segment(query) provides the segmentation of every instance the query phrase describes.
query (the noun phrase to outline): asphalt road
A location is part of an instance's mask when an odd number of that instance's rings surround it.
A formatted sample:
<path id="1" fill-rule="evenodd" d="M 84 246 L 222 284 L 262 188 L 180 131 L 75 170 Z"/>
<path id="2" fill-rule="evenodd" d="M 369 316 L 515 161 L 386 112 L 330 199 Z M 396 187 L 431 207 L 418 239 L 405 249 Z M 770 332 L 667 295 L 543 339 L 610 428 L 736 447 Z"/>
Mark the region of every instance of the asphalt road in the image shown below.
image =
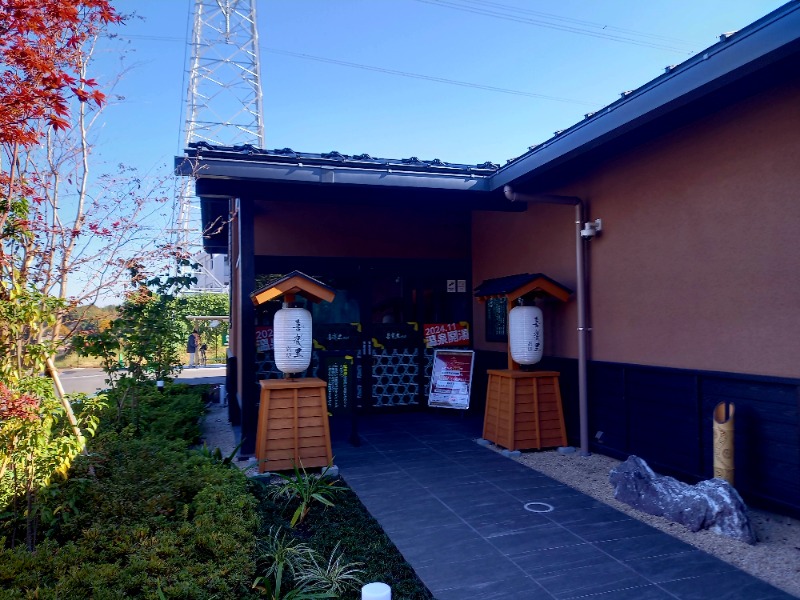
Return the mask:
<path id="1" fill-rule="evenodd" d="M 105 382 L 106 376 L 102 369 L 96 368 L 75 368 L 71 369 L 64 369 L 59 372 L 62 384 L 67 393 L 81 392 L 91 394 L 108 387 Z M 183 383 L 194 384 L 206 383 L 213 384 L 223 384 L 225 380 L 225 365 L 208 365 L 207 367 L 191 368 L 186 368 L 175 378 Z"/>

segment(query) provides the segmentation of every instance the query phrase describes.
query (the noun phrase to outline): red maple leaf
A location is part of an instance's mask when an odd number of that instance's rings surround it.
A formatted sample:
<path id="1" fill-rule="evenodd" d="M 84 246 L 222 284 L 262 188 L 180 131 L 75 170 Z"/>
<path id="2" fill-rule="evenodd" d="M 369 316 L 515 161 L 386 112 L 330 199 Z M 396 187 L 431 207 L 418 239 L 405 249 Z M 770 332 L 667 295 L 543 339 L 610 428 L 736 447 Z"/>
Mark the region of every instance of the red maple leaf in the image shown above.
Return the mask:
<path id="1" fill-rule="evenodd" d="M 37 125 L 43 121 L 58 130 L 69 126 L 67 95 L 72 92 L 82 101 L 91 100 L 99 105 L 105 98 L 96 88 L 97 82 L 91 79 L 80 80 L 81 44 L 94 35 L 104 26 L 122 21 L 107 0 L 0 0 L 0 143 L 30 145 L 37 143 L 42 133 Z"/>

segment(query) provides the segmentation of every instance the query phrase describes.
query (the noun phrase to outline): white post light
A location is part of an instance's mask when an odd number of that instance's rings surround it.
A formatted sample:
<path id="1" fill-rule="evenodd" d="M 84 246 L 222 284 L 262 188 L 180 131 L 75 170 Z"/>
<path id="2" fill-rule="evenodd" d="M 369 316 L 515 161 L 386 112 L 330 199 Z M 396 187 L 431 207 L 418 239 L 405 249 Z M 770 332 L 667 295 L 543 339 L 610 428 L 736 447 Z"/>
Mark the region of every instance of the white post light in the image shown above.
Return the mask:
<path id="1" fill-rule="evenodd" d="M 391 600 L 391 588 L 387 584 L 378 582 L 370 583 L 362 587 L 362 593 L 361 600 Z"/>
<path id="2" fill-rule="evenodd" d="M 289 375 L 300 373 L 306 370 L 310 364 L 312 347 L 312 321 L 310 312 L 303 308 L 290 307 L 285 302 L 283 308 L 277 311 L 274 317 L 274 357 L 276 367 L 282 372 Z"/>

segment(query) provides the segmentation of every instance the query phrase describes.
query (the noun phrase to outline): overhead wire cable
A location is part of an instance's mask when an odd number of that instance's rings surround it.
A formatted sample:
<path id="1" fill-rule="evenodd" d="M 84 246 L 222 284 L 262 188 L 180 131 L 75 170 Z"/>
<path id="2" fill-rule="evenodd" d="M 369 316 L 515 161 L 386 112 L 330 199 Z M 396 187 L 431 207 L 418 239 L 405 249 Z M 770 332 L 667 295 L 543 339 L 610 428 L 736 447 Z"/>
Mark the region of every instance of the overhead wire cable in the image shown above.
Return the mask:
<path id="1" fill-rule="evenodd" d="M 641 37 L 648 38 L 681 44 L 687 46 L 687 50 L 693 49 L 696 45 L 692 42 L 685 39 L 651 33 L 633 29 L 619 27 L 591 21 L 569 17 L 533 10 L 527 8 L 515 7 L 497 2 L 493 2 L 486 0 L 460 0 L 461 2 L 466 3 L 493 7 L 511 12 L 530 14 L 558 21 L 563 21 L 600 29 L 611 31 L 615 31 Z"/>
<path id="2" fill-rule="evenodd" d="M 444 0 L 414 0 L 421 3 L 448 8 L 470 13 L 546 28 L 567 32 L 639 46 L 663 50 L 689 55 L 693 53 L 684 49 L 664 44 L 642 41 L 618 35 L 601 33 L 575 27 L 546 22 L 525 17 L 495 12 L 489 9 L 472 8 Z"/>
<path id="3" fill-rule="evenodd" d="M 264 52 L 331 64 L 386 74 L 436 82 L 494 92 L 573 104 L 597 108 L 604 104 L 597 102 L 540 94 L 507 88 L 457 80 L 368 65 L 302 53 L 266 47 L 259 45 L 259 49 Z M 123 37 L 161 41 L 169 41 L 181 42 L 185 40 L 175 37 L 133 34 L 119 37 Z"/>
<path id="4" fill-rule="evenodd" d="M 284 55 L 366 70 L 400 76 L 484 90 L 548 100 L 594 107 L 601 106 L 601 103 L 553 96 L 469 82 L 385 68 L 316 56 L 271 48 L 260 48 L 269 53 Z"/>

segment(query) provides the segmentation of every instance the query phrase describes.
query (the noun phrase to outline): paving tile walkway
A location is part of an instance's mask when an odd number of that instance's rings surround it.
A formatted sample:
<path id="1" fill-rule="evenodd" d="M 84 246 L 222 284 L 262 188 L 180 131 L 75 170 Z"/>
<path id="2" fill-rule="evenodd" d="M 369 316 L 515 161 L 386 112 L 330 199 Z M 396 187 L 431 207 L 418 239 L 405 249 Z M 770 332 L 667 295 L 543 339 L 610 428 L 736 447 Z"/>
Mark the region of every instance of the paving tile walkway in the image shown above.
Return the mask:
<path id="1" fill-rule="evenodd" d="M 359 423 L 360 447 L 349 444 L 350 425 L 333 418 L 332 436 L 335 461 L 342 476 L 383 528 L 437 600 L 565 600 L 579 598 L 590 600 L 790 600 L 790 595 L 702 551 L 475 442 L 480 433 L 480 423 L 467 417 L 427 413 L 411 413 L 362 418 Z"/>

